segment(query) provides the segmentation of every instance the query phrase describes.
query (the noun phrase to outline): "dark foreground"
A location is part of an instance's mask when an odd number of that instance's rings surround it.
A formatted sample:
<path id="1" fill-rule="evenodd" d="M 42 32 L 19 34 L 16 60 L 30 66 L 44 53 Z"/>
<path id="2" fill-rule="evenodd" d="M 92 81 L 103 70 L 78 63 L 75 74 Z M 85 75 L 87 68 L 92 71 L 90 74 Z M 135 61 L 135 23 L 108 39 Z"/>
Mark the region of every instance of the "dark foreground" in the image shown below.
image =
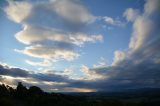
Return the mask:
<path id="1" fill-rule="evenodd" d="M 0 106 L 160 106 L 160 89 L 150 88 L 151 89 L 146 89 L 130 90 L 123 92 L 97 93 L 76 93 L 66 94 L 52 93 L 48 93 L 44 92 L 39 88 L 35 86 L 33 86 L 28 89 L 20 83 L 19 83 L 16 89 L 13 89 L 12 87 L 4 85 L 5 84 L 0 85 Z"/>

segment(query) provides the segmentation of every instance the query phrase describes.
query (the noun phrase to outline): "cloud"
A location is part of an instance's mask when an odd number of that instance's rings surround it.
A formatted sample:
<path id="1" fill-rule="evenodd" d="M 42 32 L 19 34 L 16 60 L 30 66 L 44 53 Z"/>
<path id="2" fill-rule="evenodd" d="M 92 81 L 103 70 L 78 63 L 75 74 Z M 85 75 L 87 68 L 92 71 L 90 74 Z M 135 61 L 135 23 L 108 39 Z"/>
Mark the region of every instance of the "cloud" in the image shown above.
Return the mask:
<path id="1" fill-rule="evenodd" d="M 141 16 L 138 12 L 138 10 L 132 9 L 131 8 L 127 9 L 124 13 L 124 16 L 126 16 L 126 19 L 132 21 L 133 23 L 133 31 L 131 39 L 129 46 L 129 48 L 133 49 L 137 49 L 141 48 L 141 47 L 146 45 L 147 42 L 154 38 L 157 38 L 157 36 L 155 35 L 151 35 L 154 34 L 154 29 L 155 31 L 158 30 L 154 28 L 158 26 L 154 26 L 159 24 L 154 21 L 156 21 L 153 17 L 153 21 L 151 17 L 151 16 L 155 16 L 157 17 L 154 13 L 158 14 L 157 13 L 157 10 L 159 10 L 159 6 L 160 5 L 156 4 L 160 2 L 157 0 L 147 0 L 147 1 L 144 7 L 144 12 Z M 150 37 L 152 36 L 152 38 Z"/>
<path id="2" fill-rule="evenodd" d="M 68 78 L 66 77 L 68 76 L 57 75 L 59 74 L 54 73 L 54 71 L 51 72 L 53 73 L 42 72 L 44 73 L 34 73 L 32 72 L 31 74 L 31 72 L 24 69 L 18 68 L 11 68 L 8 66 L 6 66 L 0 65 L 0 75 L 3 76 L 17 77 L 20 78 L 20 77 L 23 78 L 31 78 L 38 79 L 44 81 L 49 81 L 62 82 L 66 80 L 66 81 L 70 79 Z"/>
<path id="3" fill-rule="evenodd" d="M 60 74 L 71 76 L 73 73 L 73 69 L 71 68 L 68 68 L 64 69 L 64 72 Z"/>
<path id="4" fill-rule="evenodd" d="M 160 69 L 159 62 L 156 61 L 160 59 L 160 50 L 158 49 L 160 45 L 160 40 L 159 36 L 160 32 L 159 31 L 160 20 L 160 15 L 158 11 L 156 11 L 160 8 L 158 4 L 156 3 L 160 4 L 160 2 L 156 0 L 147 0 L 144 6 L 148 5 L 153 6 L 153 8 L 151 7 L 146 9 L 146 6 L 144 9 L 144 13 L 140 14 L 133 18 L 135 19 L 130 22 L 133 22 L 133 31 L 130 43 L 129 44 L 129 49 L 126 51 L 115 51 L 115 55 L 113 63 L 114 65 L 97 69 L 98 70 L 95 69 L 96 73 L 104 75 L 109 77 L 101 80 L 102 81 L 94 82 L 97 86 L 94 86 L 92 82 L 85 84 L 87 83 L 81 83 L 81 84 L 87 86 L 92 86 L 92 88 L 96 88 L 103 91 L 110 90 L 117 90 L 132 89 L 136 88 L 153 87 L 160 87 L 160 82 L 159 84 L 160 76 Z M 125 18 L 128 20 L 128 17 Z M 152 9 L 155 8 L 157 9 Z"/>
<path id="5" fill-rule="evenodd" d="M 107 67 L 108 66 L 107 62 L 104 57 L 101 57 L 99 62 L 97 63 L 99 64 L 95 64 L 94 63 L 93 68 L 98 68 Z"/>
<path id="6" fill-rule="evenodd" d="M 71 91 L 80 92 L 86 92 L 96 90 L 94 89 L 86 88 L 82 86 L 77 87 L 73 84 L 80 82 L 77 80 L 69 78 L 68 74 L 65 73 L 68 73 L 68 70 L 65 70 L 63 75 L 61 74 L 55 73 L 57 72 L 53 70 L 48 72 L 48 71 L 40 73 L 32 73 L 23 69 L 17 68 L 11 68 L 8 66 L 6 66 L 0 65 L 0 78 L 1 82 L 7 84 L 11 86 L 16 87 L 17 83 L 20 82 L 21 82 L 28 87 L 31 86 L 38 86 L 42 88 L 43 90 L 47 91 L 58 92 L 56 91 L 63 92 L 73 92 Z"/>
<path id="7" fill-rule="evenodd" d="M 93 75 L 88 71 L 90 70 L 94 70 L 94 73 L 105 76 L 101 79 L 95 80 L 87 80 L 85 81 L 81 80 L 70 83 L 68 86 L 72 87 L 74 86 L 88 88 L 96 89 L 98 91 L 116 91 L 128 89 L 143 88 L 152 87 L 159 88 L 160 86 L 160 65 L 158 61 L 160 60 L 160 48 L 159 50 L 160 45 L 159 30 L 160 20 L 160 15 L 158 11 L 156 10 L 149 12 L 147 11 L 152 11 L 144 8 L 144 13 L 140 14 L 132 21 L 130 22 L 133 22 L 133 32 L 130 43 L 134 41 L 131 40 L 136 37 L 137 42 L 136 40 L 133 44 L 137 47 L 129 47 L 129 49 L 125 51 L 115 51 L 115 55 L 113 63 L 114 65 L 104 67 L 89 69 L 87 66 L 83 67 L 84 74 L 85 73 L 90 77 L 92 77 L 88 75 Z M 153 6 L 153 7 L 158 9 L 160 7 L 156 4 L 160 4 L 159 2 L 152 0 L 151 1 L 147 0 L 145 4 L 150 5 L 147 3 L 155 2 Z M 138 32 L 135 35 L 134 32 Z M 154 6 L 158 6 L 159 7 L 154 7 Z M 148 24 L 151 23 L 153 24 Z"/>
<path id="8" fill-rule="evenodd" d="M 108 24 L 110 25 L 123 27 L 124 25 L 125 27 L 125 23 L 120 21 L 119 19 L 113 19 L 113 18 L 108 16 L 104 16 L 102 19 Z"/>
<path id="9" fill-rule="evenodd" d="M 2 82 L 6 79 L 2 76 L 0 76 L 0 83 L 4 83 Z"/>
<path id="10" fill-rule="evenodd" d="M 81 47 L 86 43 L 92 43 L 99 42 L 103 41 L 103 36 L 99 34 L 95 35 L 96 34 L 88 34 L 89 32 L 82 31 L 81 28 L 82 29 L 90 24 L 95 21 L 96 17 L 90 13 L 88 9 L 79 1 L 75 0 L 55 0 L 53 1 L 38 1 L 34 2 L 28 1 L 8 1 L 8 6 L 5 7 L 4 10 L 9 18 L 10 19 L 22 25 L 23 29 L 20 31 L 16 33 L 15 38 L 21 43 L 25 44 L 27 46 L 22 50 L 15 50 L 17 51 L 24 54 L 37 58 L 43 58 L 45 62 L 45 60 L 50 61 L 46 59 L 52 59 L 54 62 L 58 60 L 73 60 L 79 57 L 80 54 L 76 51 L 75 50 L 76 48 Z M 45 65 L 41 62 L 38 62 L 36 65 Z M 26 62 L 33 65 L 33 62 L 29 61 Z M 35 65 L 35 61 L 34 64 Z"/>
<path id="11" fill-rule="evenodd" d="M 69 61 L 73 60 L 79 56 L 79 54 L 74 52 L 74 51 L 64 48 L 50 47 L 39 45 L 35 45 L 37 46 L 31 46 L 27 47 L 23 50 L 15 50 L 20 53 L 26 54 L 33 57 L 46 59 L 48 60 L 52 60 L 52 58 L 55 62 L 55 60 L 64 59 Z"/>
<path id="12" fill-rule="evenodd" d="M 70 61 L 76 59 L 81 55 L 75 49 L 83 46 L 87 43 L 92 43 L 99 42 L 103 41 L 103 36 L 99 34 L 93 34 L 87 31 L 83 31 L 83 28 L 87 29 L 87 27 L 95 21 L 96 17 L 90 13 L 88 9 L 79 1 L 75 0 L 56 0 L 54 1 L 38 1 L 34 2 L 28 1 L 12 1 L 6 6 L 4 10 L 7 14 L 8 18 L 22 25 L 23 29 L 16 33 L 15 37 L 18 41 L 26 46 L 24 49 L 18 50 L 20 49 L 15 49 L 16 52 L 22 53 L 36 58 L 41 58 L 45 60 L 41 62 L 37 61 L 26 60 L 27 63 L 34 66 L 47 66 L 58 60 L 66 60 Z M 35 72 L 29 73 L 28 71 L 17 68 L 20 72 L 27 72 L 26 76 L 16 73 L 16 69 L 14 74 L 10 74 L 11 67 L 6 71 L 4 75 L 2 72 L 1 76 L 8 78 L 7 82 L 11 82 L 8 84 L 16 84 L 16 82 L 21 81 L 27 85 L 34 84 L 40 86 L 45 89 L 53 89 L 64 90 L 71 89 L 77 91 L 89 91 L 89 89 L 82 87 L 76 88 L 78 87 L 67 87 L 68 84 L 73 85 L 79 78 L 75 79 L 69 76 L 73 72 L 69 69 L 65 69 L 63 73 L 59 74 L 53 70 L 49 73 L 44 72 L 40 73 L 33 73 Z"/>
<path id="13" fill-rule="evenodd" d="M 61 16 L 68 21 L 74 23 L 78 24 L 81 23 L 89 23 L 95 21 L 96 17 L 89 13 L 89 11 L 80 3 L 78 2 L 80 1 L 72 0 L 56 0 L 54 3 L 54 7 L 53 7 L 56 13 Z"/>
<path id="14" fill-rule="evenodd" d="M 97 72 L 93 69 L 89 69 L 87 66 L 83 65 L 82 64 L 81 69 L 82 73 L 84 74 L 84 78 L 81 79 L 86 80 L 94 80 L 103 79 L 104 76 L 100 74 L 96 73 Z"/>
<path id="15" fill-rule="evenodd" d="M 44 90 L 45 91 L 50 92 L 54 92 L 52 91 L 56 92 L 59 91 L 60 93 L 59 89 L 60 90 L 62 89 L 55 87 L 58 86 L 63 86 L 67 84 L 64 82 L 52 82 L 40 80 L 32 78 L 27 78 L 17 77 L 7 76 L 3 76 L 4 79 L 3 79 L 2 83 L 4 83 L 13 87 L 16 88 L 16 86 L 18 82 L 22 82 L 24 85 L 28 87 L 33 86 L 37 86 Z"/>
<path id="16" fill-rule="evenodd" d="M 133 28 L 133 34 L 132 32 L 133 36 L 132 35 L 131 40 L 129 46 L 131 49 L 137 49 L 144 45 L 148 37 L 146 36 L 150 36 L 151 33 L 153 29 L 152 29 L 154 24 L 153 23 L 150 19 L 147 19 L 149 18 L 144 16 L 140 16 L 134 21 Z"/>
<path id="17" fill-rule="evenodd" d="M 29 14 L 32 7 L 32 5 L 30 3 L 26 2 L 22 2 L 10 1 L 8 0 L 9 5 L 3 10 L 7 13 L 7 14 L 10 19 L 18 23 L 22 22 Z"/>
<path id="18" fill-rule="evenodd" d="M 36 85 L 42 87 L 42 89 L 46 90 L 47 91 L 48 91 L 54 87 L 59 86 L 65 85 L 70 81 L 68 77 L 60 75 L 59 75 L 52 73 L 33 73 L 32 71 L 32 73 L 24 69 L 18 68 L 12 68 L 8 66 L 4 65 L 6 66 L 0 65 L 0 78 L 1 82 L 12 86 L 14 87 L 16 86 L 18 82 L 22 82 L 28 87 L 32 85 Z"/>
<path id="19" fill-rule="evenodd" d="M 103 40 L 103 36 L 101 35 L 88 35 L 84 33 L 73 33 L 65 32 L 61 30 L 51 28 L 35 26 L 28 26 L 28 25 L 24 27 L 24 29 L 16 34 L 16 39 L 21 42 L 28 45 L 34 43 L 46 40 L 60 42 L 72 43 L 72 44 L 80 46 L 81 45 L 82 45 L 87 42 L 92 42 L 101 41 Z"/>
<path id="20" fill-rule="evenodd" d="M 118 51 L 118 50 L 114 52 L 114 57 L 112 65 L 116 65 L 120 62 L 125 59 L 126 55 L 125 52 L 121 51 Z"/>
<path id="21" fill-rule="evenodd" d="M 139 11 L 137 9 L 130 8 L 126 9 L 126 10 L 123 15 L 125 18 L 126 16 L 127 21 L 134 21 L 139 15 Z"/>
<path id="22" fill-rule="evenodd" d="M 36 79 L 42 80 L 43 81 L 56 82 L 69 82 L 70 79 L 65 76 L 53 74 L 49 73 L 51 74 L 43 73 L 36 73 L 38 74 L 33 74 L 32 77 Z"/>
<path id="23" fill-rule="evenodd" d="M 27 60 L 26 59 L 26 63 L 27 63 L 33 66 L 41 66 L 46 67 L 51 66 L 51 62 L 47 60 L 41 61 L 43 62 L 38 62 Z"/>
<path id="24" fill-rule="evenodd" d="M 152 15 L 154 13 L 156 12 L 154 11 L 158 12 L 160 8 L 159 5 L 159 0 L 147 0 L 147 3 L 145 4 L 144 9 L 145 13 L 144 14 L 148 15 Z"/>
<path id="25" fill-rule="evenodd" d="M 15 77 L 27 77 L 29 73 L 28 71 L 22 69 L 16 68 L 11 68 L 7 66 L 0 65 L 0 75 L 7 75 Z"/>
<path id="26" fill-rule="evenodd" d="M 63 18 L 64 20 L 74 24 L 78 24 L 94 22 L 96 18 L 96 17 L 91 14 L 86 7 L 79 2 L 80 1 L 74 0 L 59 0 L 61 1 L 56 0 L 54 1 L 46 1 L 36 2 L 31 4 L 31 2 L 29 1 L 8 1 L 8 6 L 4 9 L 10 19 L 18 23 L 19 23 L 26 20 L 23 19 L 31 17 L 29 16 L 32 15 L 33 9 L 35 9 L 39 7 L 40 6 L 42 6 L 42 8 L 46 8 L 46 9 L 50 10 L 51 14 L 55 14 L 55 13 L 59 16 Z"/>
<path id="27" fill-rule="evenodd" d="M 115 55 L 113 65 L 102 67 L 96 67 L 90 68 L 85 65 L 82 65 L 81 70 L 84 75 L 84 77 L 80 79 L 73 79 L 69 78 L 67 74 L 63 75 L 57 74 L 53 71 L 52 73 L 33 73 L 28 74 L 28 72 L 19 69 L 7 68 L 1 67 L 0 70 L 7 70 L 5 71 L 0 71 L 1 76 L 8 75 L 8 76 L 25 77 L 29 77 L 37 80 L 39 85 L 40 85 L 44 88 L 48 87 L 48 89 L 55 89 L 61 90 L 68 89 L 75 91 L 90 89 L 98 91 L 117 90 L 150 87 L 160 87 L 160 66 L 159 62 L 160 58 L 160 39 L 159 34 L 160 34 L 159 30 L 160 24 L 160 14 L 158 11 L 159 7 L 160 6 L 156 4 L 160 4 L 158 0 L 147 0 L 145 4 L 144 10 L 141 14 L 134 11 L 136 9 L 128 9 L 124 12 L 126 19 L 133 24 L 133 31 L 129 45 L 128 50 L 124 51 L 115 51 Z M 83 43 L 73 43 L 73 42 L 82 40 L 83 42 L 90 41 L 95 41 L 93 40 L 88 40 L 88 38 L 82 37 L 78 38 L 79 34 L 72 39 L 68 38 L 68 36 L 73 36 L 69 34 L 67 36 L 67 40 L 72 40 L 69 44 L 63 41 L 56 41 L 55 45 L 46 44 L 46 42 L 42 40 L 42 41 L 35 37 L 36 40 L 28 40 L 29 42 L 26 41 L 28 45 L 24 50 L 20 51 L 21 52 L 35 57 L 47 59 L 53 59 L 51 58 L 57 59 L 57 58 L 70 60 L 74 59 L 77 55 L 73 48 L 79 44 Z M 52 88 L 53 82 L 64 83 L 60 85 L 56 85 Z M 51 38 L 44 37 L 45 40 L 50 40 Z M 132 11 L 130 15 L 130 12 L 126 12 L 128 10 Z M 43 86 L 44 82 L 48 85 Z M 64 46 L 65 43 L 68 46 Z M 10 71 L 14 69 L 14 72 Z M 65 34 L 66 36 L 66 32 L 64 30 Z M 61 42 L 60 44 L 57 42 Z M 48 36 L 51 34 L 47 35 Z M 24 38 L 19 38 L 22 39 Z M 31 38 L 26 38 L 29 39 Z"/>

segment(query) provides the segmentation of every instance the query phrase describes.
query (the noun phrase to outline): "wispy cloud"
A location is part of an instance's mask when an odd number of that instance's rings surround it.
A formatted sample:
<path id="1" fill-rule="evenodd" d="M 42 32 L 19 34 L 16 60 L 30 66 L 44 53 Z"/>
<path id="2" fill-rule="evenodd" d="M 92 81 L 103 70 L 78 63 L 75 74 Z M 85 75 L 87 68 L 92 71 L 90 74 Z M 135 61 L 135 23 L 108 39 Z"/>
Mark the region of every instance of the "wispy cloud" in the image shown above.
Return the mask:
<path id="1" fill-rule="evenodd" d="M 51 66 L 51 65 L 50 61 L 46 60 L 45 60 L 41 62 L 37 62 L 29 60 L 25 60 L 26 62 L 27 63 L 34 66 L 42 66 L 46 67 Z"/>
<path id="2" fill-rule="evenodd" d="M 114 26 L 124 27 L 125 26 L 125 22 L 120 21 L 118 18 L 114 19 L 113 18 L 108 16 L 105 16 L 101 18 L 105 21 L 106 24 Z"/>
<path id="3" fill-rule="evenodd" d="M 66 48 L 50 47 L 39 45 L 34 45 L 36 46 L 31 46 L 27 47 L 23 50 L 16 50 L 17 52 L 25 54 L 33 57 L 45 59 L 55 61 L 60 59 L 64 59 L 69 61 L 73 60 L 79 56 L 80 55 L 72 50 Z"/>

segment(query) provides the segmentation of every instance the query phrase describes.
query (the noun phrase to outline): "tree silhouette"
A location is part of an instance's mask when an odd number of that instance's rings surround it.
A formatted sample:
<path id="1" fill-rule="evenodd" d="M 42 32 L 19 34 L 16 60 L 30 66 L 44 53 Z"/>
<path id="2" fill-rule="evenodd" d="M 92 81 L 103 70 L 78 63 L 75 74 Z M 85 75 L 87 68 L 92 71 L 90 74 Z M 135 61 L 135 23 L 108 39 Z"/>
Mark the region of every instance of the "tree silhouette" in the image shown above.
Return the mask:
<path id="1" fill-rule="evenodd" d="M 149 93 L 145 92 L 145 93 L 140 92 L 140 94 L 139 96 L 136 92 L 133 96 L 129 93 L 116 93 L 106 94 L 109 96 L 104 96 L 98 95 L 100 96 L 95 95 L 81 96 L 83 95 L 76 96 L 66 95 L 58 93 L 49 93 L 45 92 L 38 87 L 36 86 L 32 86 L 28 89 L 20 82 L 19 82 L 16 89 L 14 89 L 11 87 L 7 85 L 1 84 L 0 87 L 0 106 L 160 106 L 160 91 L 156 90 Z"/>
<path id="2" fill-rule="evenodd" d="M 40 88 L 35 86 L 31 86 L 28 91 L 29 91 L 30 94 L 42 94 L 43 92 Z"/>
<path id="3" fill-rule="evenodd" d="M 24 99 L 27 95 L 28 91 L 26 87 L 24 86 L 23 86 L 22 82 L 18 82 L 18 84 L 16 90 L 16 96 L 21 99 Z"/>

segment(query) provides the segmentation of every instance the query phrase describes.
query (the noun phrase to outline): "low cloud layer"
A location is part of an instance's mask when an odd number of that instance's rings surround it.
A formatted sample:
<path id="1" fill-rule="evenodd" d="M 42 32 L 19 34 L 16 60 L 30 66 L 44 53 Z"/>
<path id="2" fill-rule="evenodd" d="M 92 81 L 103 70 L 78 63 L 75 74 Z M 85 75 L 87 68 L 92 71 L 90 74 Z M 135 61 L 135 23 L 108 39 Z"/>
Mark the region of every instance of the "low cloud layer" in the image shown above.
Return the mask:
<path id="1" fill-rule="evenodd" d="M 41 87 L 42 87 L 43 90 L 47 91 L 70 92 L 74 91 L 75 92 L 87 92 L 96 91 L 96 89 L 90 88 L 86 87 L 88 86 L 78 85 L 76 86 L 74 85 L 79 83 L 79 84 L 83 83 L 94 80 L 92 79 L 85 79 L 79 78 L 78 80 L 76 79 L 71 78 L 70 74 L 66 74 L 69 72 L 65 72 L 68 70 L 64 70 L 64 72 L 59 73 L 53 70 L 52 71 L 48 71 L 39 73 L 33 73 L 32 71 L 28 71 L 23 69 L 10 67 L 5 65 L 0 65 L 0 79 L 1 83 L 4 83 L 9 85 L 14 86 L 19 82 L 23 82 L 26 86 L 30 86 L 35 85 Z M 99 75 L 95 73 L 91 73 L 90 77 L 95 77 L 94 74 L 95 75 Z M 100 78 L 98 77 L 96 77 L 96 78 Z M 84 68 L 83 70 L 85 70 Z"/>
<path id="2" fill-rule="evenodd" d="M 28 71 L 17 68 L 10 68 L 7 66 L 0 65 L 0 75 L 6 75 L 16 77 L 24 77 L 28 76 L 29 72 Z"/>

